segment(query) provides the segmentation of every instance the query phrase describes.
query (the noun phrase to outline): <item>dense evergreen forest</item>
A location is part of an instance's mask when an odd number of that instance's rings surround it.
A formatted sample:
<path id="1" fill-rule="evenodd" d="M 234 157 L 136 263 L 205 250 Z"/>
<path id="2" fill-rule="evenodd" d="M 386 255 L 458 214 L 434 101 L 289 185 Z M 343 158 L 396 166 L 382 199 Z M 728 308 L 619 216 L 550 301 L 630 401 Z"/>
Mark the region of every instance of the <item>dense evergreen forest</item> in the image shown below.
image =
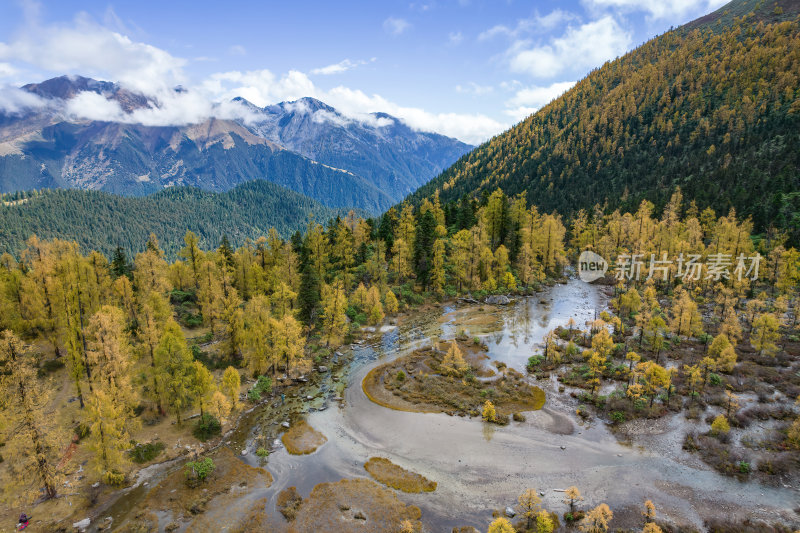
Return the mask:
<path id="1" fill-rule="evenodd" d="M 734 207 L 741 216 L 751 216 L 758 233 L 774 227 L 787 231 L 792 244 L 800 242 L 800 47 L 800 22 L 797 2 L 746 2 L 737 2 L 689 26 L 665 33 L 589 74 L 572 89 L 524 121 L 461 158 L 455 165 L 410 196 L 417 203 L 439 190 L 443 202 L 489 193 L 499 186 L 511 195 L 527 191 L 527 200 L 544 211 L 555 210 L 569 218 L 582 208 L 589 211 L 596 205 L 606 214 L 616 209 L 634 211 L 644 198 L 663 209 L 676 185 L 701 208 L 709 206 L 722 213 Z"/>
<path id="2" fill-rule="evenodd" d="M 76 241 L 84 252 L 95 250 L 109 256 L 118 245 L 129 254 L 141 252 L 150 233 L 155 233 L 164 243 L 166 257 L 175 259 L 184 232 L 190 230 L 196 233 L 204 245 L 216 245 L 226 234 L 235 247 L 264 234 L 273 226 L 283 238 L 305 227 L 310 219 L 325 221 L 336 216 L 337 210 L 329 208 L 305 196 L 264 180 L 257 180 L 242 184 L 224 193 L 217 193 L 190 187 L 175 187 L 143 197 L 125 197 L 103 192 L 72 189 L 10 193 L 3 195 L 0 207 L 0 252 L 17 253 L 32 234 L 44 239 L 63 239 Z"/>

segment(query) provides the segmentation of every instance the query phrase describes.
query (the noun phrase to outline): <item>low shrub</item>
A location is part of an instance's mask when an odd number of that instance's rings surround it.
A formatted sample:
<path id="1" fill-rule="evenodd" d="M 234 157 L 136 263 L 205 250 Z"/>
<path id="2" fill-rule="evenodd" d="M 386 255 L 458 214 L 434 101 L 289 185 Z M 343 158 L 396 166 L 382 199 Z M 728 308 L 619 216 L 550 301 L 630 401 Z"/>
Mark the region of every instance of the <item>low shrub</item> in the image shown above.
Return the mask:
<path id="1" fill-rule="evenodd" d="M 213 472 L 216 467 L 213 461 L 210 457 L 205 458 L 205 459 L 197 461 L 190 461 L 186 463 L 184 468 L 187 484 L 191 486 L 204 482 L 209 475 Z"/>
<path id="2" fill-rule="evenodd" d="M 39 376 L 41 377 L 47 374 L 52 373 L 64 367 L 66 365 L 62 357 L 58 359 L 49 359 L 43 362 L 41 367 L 38 371 Z"/>
<path id="3" fill-rule="evenodd" d="M 255 403 L 261 400 L 262 395 L 269 394 L 271 390 L 272 383 L 270 378 L 262 375 L 263 376 L 259 376 L 257 381 L 252 388 L 248 391 L 247 396 L 248 400 Z"/>
<path id="4" fill-rule="evenodd" d="M 200 441 L 204 442 L 216 435 L 221 434 L 221 423 L 217 418 L 207 413 L 206 412 L 198 421 L 193 430 L 193 435 Z"/>
<path id="5" fill-rule="evenodd" d="M 536 367 L 540 365 L 544 362 L 544 357 L 541 355 L 534 355 L 530 357 L 529 356 L 526 367 L 529 372 L 535 370 Z"/>
<path id="6" fill-rule="evenodd" d="M 161 453 L 165 448 L 165 444 L 162 442 L 149 443 L 135 445 L 128 453 L 131 460 L 136 463 L 143 464 L 151 461 Z"/>
<path id="7" fill-rule="evenodd" d="M 117 471 L 106 471 L 102 476 L 102 481 L 108 485 L 115 486 L 119 486 L 123 484 L 125 480 L 125 474 Z"/>

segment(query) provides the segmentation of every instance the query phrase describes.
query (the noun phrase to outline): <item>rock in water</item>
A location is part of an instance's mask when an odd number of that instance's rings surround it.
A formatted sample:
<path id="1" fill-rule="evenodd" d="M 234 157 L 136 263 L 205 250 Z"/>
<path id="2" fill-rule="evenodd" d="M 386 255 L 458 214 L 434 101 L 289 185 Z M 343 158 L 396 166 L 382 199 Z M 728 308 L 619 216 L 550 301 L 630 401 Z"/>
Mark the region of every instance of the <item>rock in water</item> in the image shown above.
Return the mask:
<path id="1" fill-rule="evenodd" d="M 511 300 L 507 296 L 503 295 L 491 295 L 486 298 L 484 302 L 491 305 L 506 305 L 510 304 Z"/>

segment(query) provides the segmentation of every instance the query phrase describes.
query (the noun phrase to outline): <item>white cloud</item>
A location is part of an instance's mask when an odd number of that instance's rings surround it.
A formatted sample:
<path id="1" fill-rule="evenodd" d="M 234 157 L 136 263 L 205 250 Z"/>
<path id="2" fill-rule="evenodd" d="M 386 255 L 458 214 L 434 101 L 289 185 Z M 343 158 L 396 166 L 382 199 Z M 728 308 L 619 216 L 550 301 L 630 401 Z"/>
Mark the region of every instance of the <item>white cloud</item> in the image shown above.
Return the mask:
<path id="1" fill-rule="evenodd" d="M 347 118 L 379 126 L 391 125 L 391 120 L 376 117 L 369 113 L 383 112 L 396 116 L 410 127 L 418 130 L 433 131 L 474 143 L 479 142 L 505 129 L 506 125 L 483 114 L 434 113 L 417 107 L 404 106 L 387 100 L 381 96 L 342 86 L 327 90 L 317 87 L 306 73 L 294 70 L 278 76 L 267 70 L 218 72 L 195 84 L 190 83 L 184 71 L 186 60 L 143 42 L 137 42 L 122 34 L 97 24 L 88 15 L 80 14 L 69 24 L 40 25 L 32 15 L 27 25 L 15 40 L 0 43 L 0 64 L 9 73 L 19 66 L 56 75 L 77 74 L 116 81 L 123 87 L 146 95 L 154 105 L 126 113 L 114 102 L 94 93 L 82 93 L 66 104 L 62 111 L 75 119 L 110 120 L 154 126 L 183 125 L 198 123 L 210 117 L 253 120 L 253 113 L 241 104 L 229 102 L 234 96 L 241 96 L 259 107 L 309 96 L 317 98 L 335 107 Z M 12 111 L 46 104 L 32 95 L 16 89 L 0 91 L 0 107 Z M 399 34 L 411 28 L 406 20 L 389 18 L 385 26 L 390 33 Z M 333 72 L 353 65 L 345 63 L 334 68 L 322 67 L 319 71 Z M 187 87 L 185 91 L 174 91 L 177 85 Z M 319 119 L 332 119 L 323 115 Z"/>
<path id="2" fill-rule="evenodd" d="M 48 103 L 36 95 L 12 86 L 0 86 L 0 112 L 15 114 L 30 109 L 42 108 L 48 105 Z"/>
<path id="3" fill-rule="evenodd" d="M 489 29 L 479 34 L 478 41 L 487 41 L 499 36 L 502 36 L 513 39 L 518 39 L 525 35 L 539 31 L 544 31 L 549 30 L 563 23 L 576 19 L 576 14 L 557 9 L 543 16 L 537 15 L 530 18 L 522 19 L 518 20 L 516 25 L 512 28 L 505 25 L 496 25 Z"/>
<path id="4" fill-rule="evenodd" d="M 535 86 L 529 87 L 519 90 L 513 98 L 508 101 L 512 105 L 526 105 L 538 107 L 542 107 L 574 86 L 576 81 L 566 81 L 564 82 L 556 82 L 548 86 Z"/>
<path id="5" fill-rule="evenodd" d="M 0 79 L 15 76 L 19 73 L 19 70 L 10 64 L 4 62 L 0 62 Z"/>
<path id="6" fill-rule="evenodd" d="M 182 69 L 186 60 L 174 57 L 162 50 L 144 43 L 132 41 L 127 37 L 98 25 L 86 15 L 81 14 L 76 17 L 73 26 L 53 25 L 45 27 L 33 25 L 20 32 L 18 39 L 9 43 L 0 43 L 0 61 L 24 62 L 45 70 L 55 72 L 79 72 L 85 75 L 111 78 L 134 90 L 147 93 L 169 90 L 173 87 L 186 81 Z"/>
<path id="7" fill-rule="evenodd" d="M 516 94 L 506 102 L 507 108 L 504 113 L 517 121 L 521 120 L 534 113 L 539 109 L 553 100 L 574 86 L 576 82 L 572 81 L 566 81 L 564 82 L 555 82 L 548 86 L 535 86 L 527 87 L 517 90 Z"/>
<path id="8" fill-rule="evenodd" d="M 117 102 L 94 92 L 84 91 L 64 103 L 63 112 L 73 120 L 91 120 L 115 122 L 148 126 L 183 126 L 200 123 L 210 118 L 252 120 L 254 114 L 240 103 L 228 101 L 217 103 L 211 101 L 196 91 L 173 92 L 173 96 L 158 102 L 157 106 L 136 109 L 129 113 L 124 111 Z"/>
<path id="9" fill-rule="evenodd" d="M 339 74 L 360 66 L 362 66 L 375 61 L 377 59 L 373 57 L 369 61 L 361 60 L 353 61 L 347 58 L 337 63 L 323 67 L 314 69 L 310 71 L 310 74 L 323 75 L 328 75 Z"/>
<path id="10" fill-rule="evenodd" d="M 326 93 L 325 100 L 339 110 L 346 114 L 368 113 L 381 111 L 397 117 L 413 129 L 436 132 L 463 140 L 470 143 L 479 143 L 504 130 L 508 126 L 482 114 L 434 113 L 419 108 L 402 106 L 389 101 L 378 95 L 368 95 L 362 91 L 350 89 L 345 87 L 337 87 Z"/>
<path id="11" fill-rule="evenodd" d="M 218 100 L 227 100 L 238 96 L 244 98 L 260 107 L 284 101 L 296 100 L 305 96 L 318 97 L 319 92 L 314 84 L 306 74 L 299 71 L 293 70 L 278 78 L 269 70 L 264 69 L 255 71 L 231 71 L 213 74 L 200 85 L 200 89 L 209 97 Z"/>
<path id="12" fill-rule="evenodd" d="M 118 103 L 94 92 L 85 91 L 79 93 L 73 98 L 67 101 L 64 110 L 67 115 L 75 119 L 82 119 L 104 121 L 112 121 L 119 122 L 125 119 L 126 115 Z"/>
<path id="13" fill-rule="evenodd" d="M 386 32 L 392 35 L 396 36 L 400 35 L 406 31 L 411 27 L 410 23 L 404 19 L 400 18 L 390 17 L 383 22 L 383 27 Z"/>
<path id="14" fill-rule="evenodd" d="M 481 142 L 505 129 L 507 125 L 481 114 L 433 113 L 420 108 L 403 106 L 390 101 L 379 95 L 368 95 L 362 91 L 342 86 L 338 86 L 326 91 L 316 86 L 304 72 L 292 71 L 279 77 L 267 70 L 247 72 L 234 71 L 216 74 L 204 82 L 202 89 L 208 96 L 223 100 L 240 96 L 260 107 L 284 101 L 293 101 L 307 96 L 319 99 L 334 107 L 346 117 L 380 127 L 389 125 L 390 121 L 374 117 L 371 113 L 382 112 L 395 116 L 413 129 L 436 132 L 472 143 Z M 321 114 L 320 119 L 327 118 Z"/>
<path id="15" fill-rule="evenodd" d="M 230 55 L 234 55 L 243 56 L 247 54 L 246 48 L 244 46 L 240 45 L 233 45 L 228 48 L 228 51 Z"/>
<path id="16" fill-rule="evenodd" d="M 669 1 L 659 0 L 584 0 L 584 4 L 593 8 L 612 8 L 624 11 L 640 11 L 647 12 L 652 19 L 660 19 L 685 15 L 692 12 L 706 12 L 717 8 L 725 4 L 729 0 L 673 0 Z"/>
<path id="17" fill-rule="evenodd" d="M 510 68 L 514 72 L 530 74 L 535 77 L 551 78 L 568 69 L 597 67 L 606 61 L 621 55 L 630 47 L 632 40 L 630 33 L 626 31 L 610 16 L 605 16 L 600 19 L 575 27 L 570 26 L 563 35 L 551 40 L 549 44 L 534 46 L 527 40 L 516 41 L 508 51 Z"/>
<path id="18" fill-rule="evenodd" d="M 469 82 L 464 85 L 456 85 L 455 90 L 460 93 L 471 94 L 478 96 L 480 96 L 492 93 L 494 89 L 492 86 L 483 86 L 478 84 L 474 82 Z"/>
<path id="19" fill-rule="evenodd" d="M 448 33 L 448 43 L 452 46 L 457 46 L 463 41 L 464 37 L 462 31 L 456 31 Z"/>

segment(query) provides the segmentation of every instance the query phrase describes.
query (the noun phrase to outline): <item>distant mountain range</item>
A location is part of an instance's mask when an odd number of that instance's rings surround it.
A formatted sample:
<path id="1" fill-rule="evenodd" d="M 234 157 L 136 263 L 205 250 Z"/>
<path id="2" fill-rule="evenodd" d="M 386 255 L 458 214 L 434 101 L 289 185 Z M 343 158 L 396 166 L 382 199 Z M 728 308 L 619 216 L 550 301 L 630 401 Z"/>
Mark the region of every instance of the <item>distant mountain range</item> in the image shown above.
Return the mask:
<path id="1" fill-rule="evenodd" d="M 265 179 L 314 199 L 332 208 L 356 207 L 374 213 L 379 213 L 432 178 L 472 147 L 442 135 L 411 130 L 398 119 L 384 114 L 365 115 L 361 120 L 349 118 L 317 100 L 307 99 L 260 108 L 240 99 L 239 104 L 249 107 L 249 120 L 212 118 L 187 126 L 146 126 L 130 122 L 75 119 L 63 111 L 65 104 L 85 91 L 117 103 L 125 113 L 157 106 L 157 102 L 112 83 L 81 77 L 63 76 L 21 88 L 53 104 L 11 114 L 0 111 L 0 192 L 49 188 L 72 188 L 107 191 L 123 195 L 144 195 L 169 187 L 183 185 L 222 192 L 248 180 Z"/>
<path id="2" fill-rule="evenodd" d="M 358 121 L 348 117 L 322 102 L 311 97 L 252 110 L 258 114 L 249 127 L 253 132 L 283 147 L 330 166 L 347 169 L 374 184 L 394 198 L 402 198 L 440 173 L 472 147 L 454 139 L 433 133 L 420 132 L 412 129 L 396 118 L 384 113 L 373 113 Z"/>

